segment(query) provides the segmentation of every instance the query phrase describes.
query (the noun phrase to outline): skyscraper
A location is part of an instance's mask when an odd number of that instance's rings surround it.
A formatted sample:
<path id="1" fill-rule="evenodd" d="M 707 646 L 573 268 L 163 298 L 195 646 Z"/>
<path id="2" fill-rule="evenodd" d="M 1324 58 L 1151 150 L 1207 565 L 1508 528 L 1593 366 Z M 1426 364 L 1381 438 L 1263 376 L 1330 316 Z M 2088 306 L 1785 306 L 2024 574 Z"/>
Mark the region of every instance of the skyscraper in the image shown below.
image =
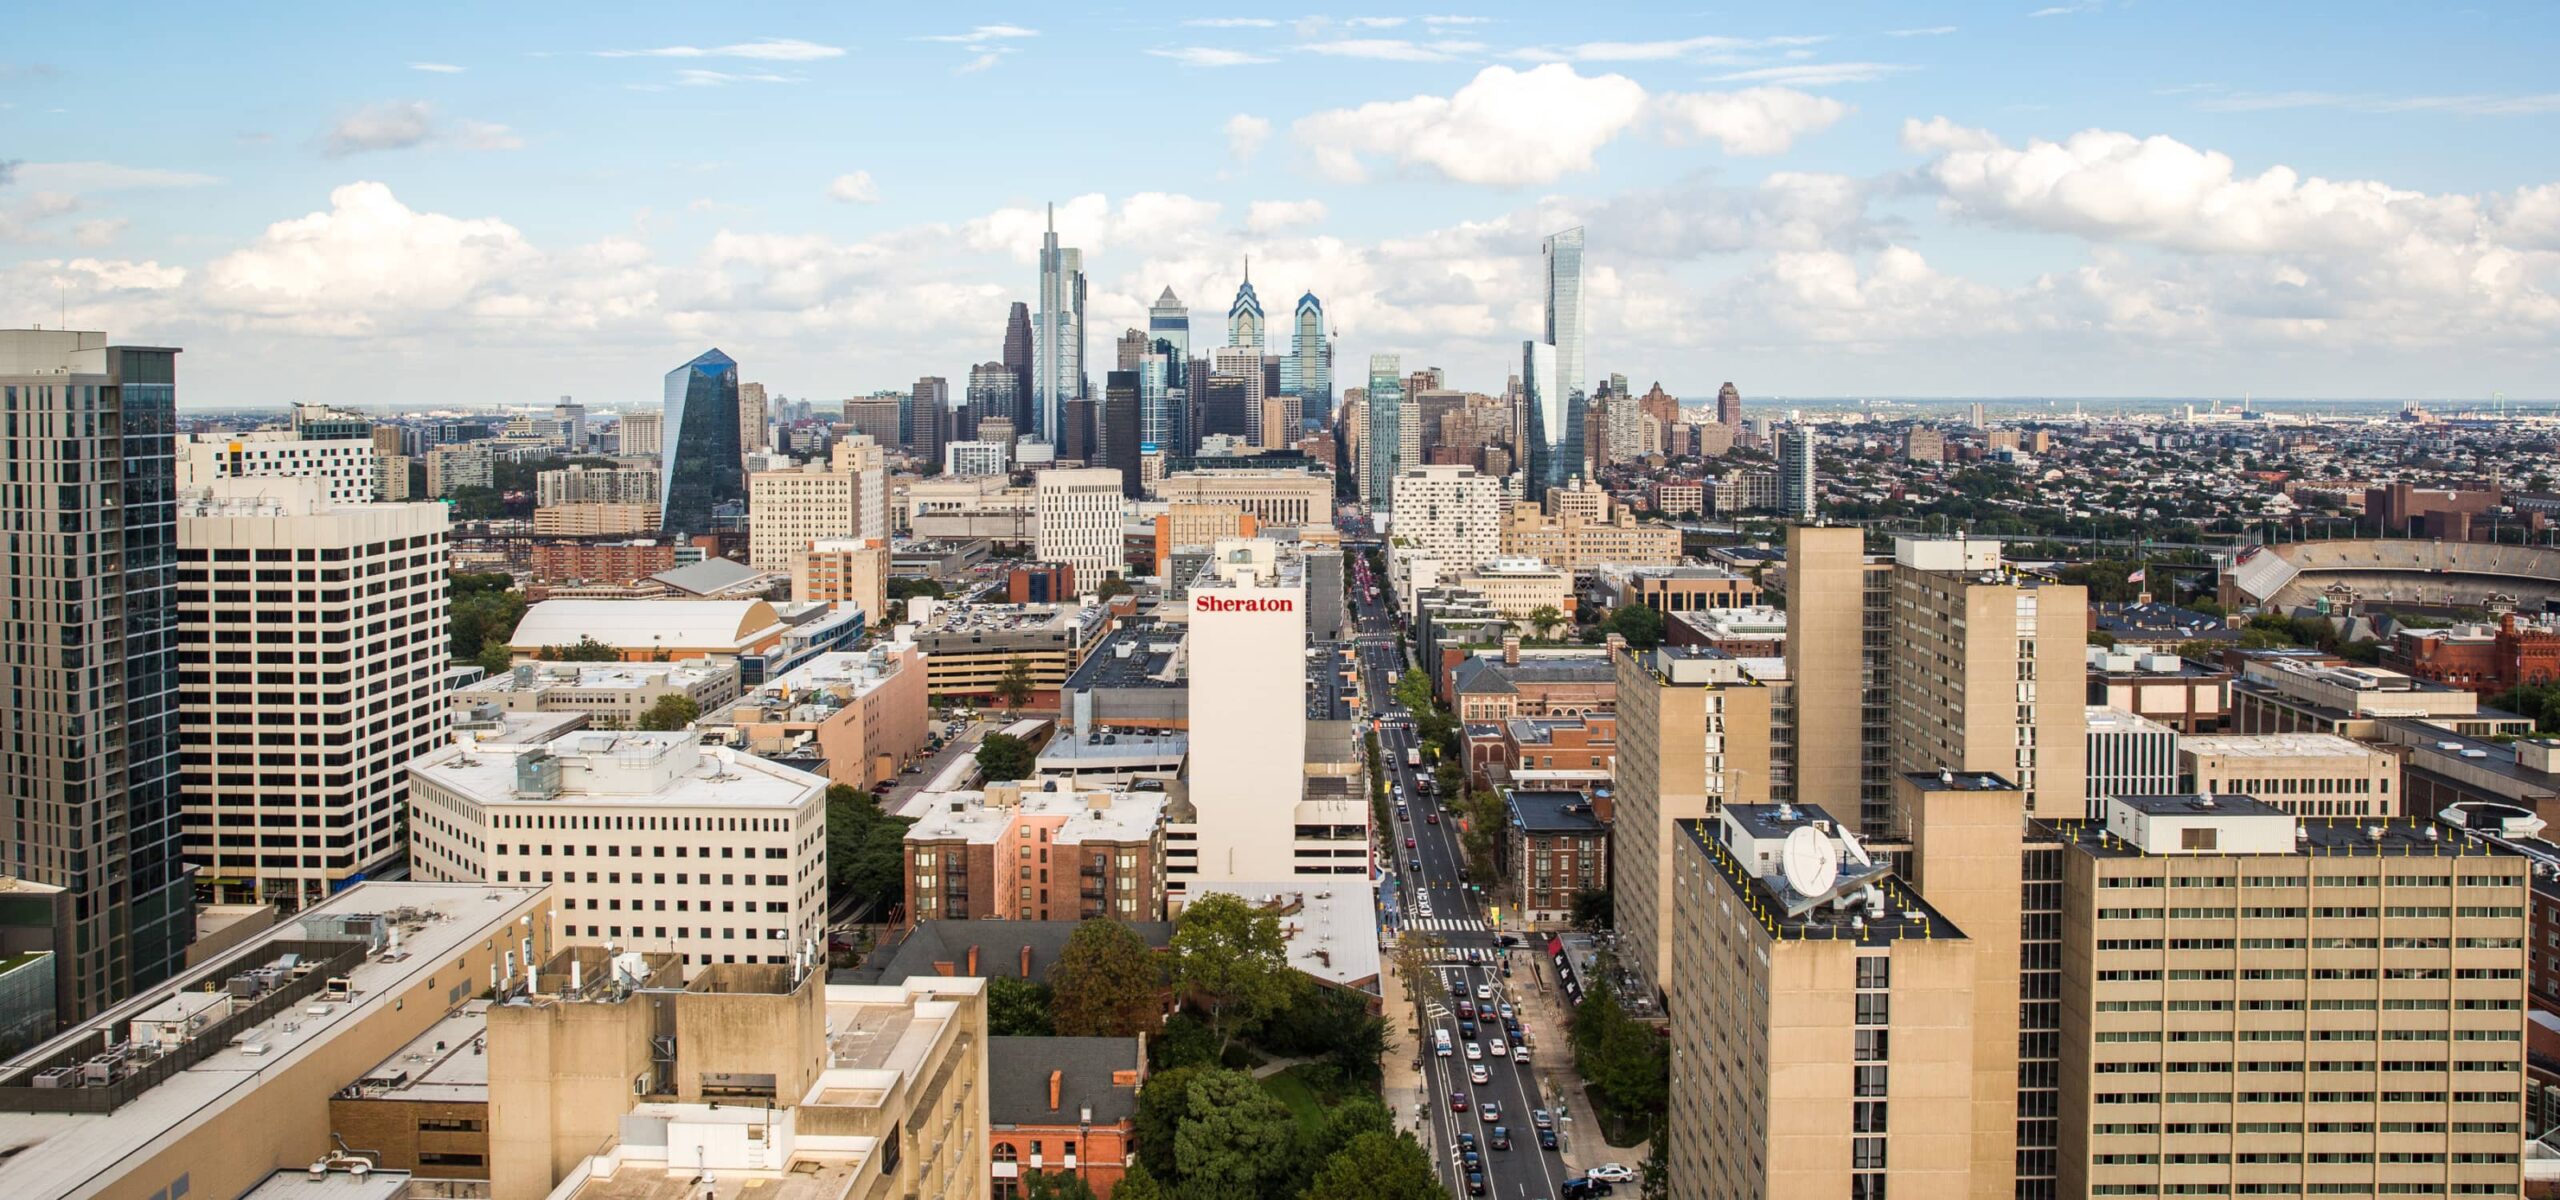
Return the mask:
<path id="1" fill-rule="evenodd" d="M 739 384 L 739 410 L 740 444 L 742 454 L 761 452 L 770 448 L 770 417 L 767 392 L 764 384 L 748 382 Z"/>
<path id="2" fill-rule="evenodd" d="M 1157 352 L 1169 355 L 1170 365 L 1167 387 L 1188 387 L 1187 367 L 1190 359 L 1189 344 L 1190 321 L 1188 309 L 1178 298 L 1171 288 L 1167 286 L 1149 310 L 1149 334 L 1155 343 Z"/>
<path id="3" fill-rule="evenodd" d="M 1106 374 L 1104 399 L 1099 416 L 1100 464 L 1121 473 L 1124 495 L 1135 499 L 1143 494 L 1140 473 L 1140 372 L 1136 370 L 1117 370 Z"/>
<path id="4" fill-rule="evenodd" d="M 1559 380 L 1559 348 L 1540 341 L 1523 342 L 1522 401 L 1524 436 L 1525 498 L 1541 499 L 1549 488 L 1557 487 L 1584 473 L 1587 415 L 1584 395 L 1578 390 L 1567 390 Z"/>
<path id="5" fill-rule="evenodd" d="M 1232 346 L 1218 349 L 1212 355 L 1213 372 L 1218 375 L 1233 376 L 1244 388 L 1243 429 L 1233 431 L 1244 435 L 1250 445 L 1262 445 L 1263 411 L 1266 395 L 1261 353 L 1252 347 Z"/>
<path id="6" fill-rule="evenodd" d="M 1555 383 L 1563 394 L 1585 401 L 1588 395 L 1582 265 L 1584 228 L 1576 227 L 1548 237 L 1543 244 L 1545 295 L 1544 343 L 1556 349 Z"/>
<path id="7" fill-rule="evenodd" d="M 1816 517 L 1815 462 L 1816 439 L 1812 429 L 1797 427 L 1781 431 L 1778 440 L 1780 513 L 1789 519 L 1809 521 Z"/>
<path id="8" fill-rule="evenodd" d="M 1244 276 L 1228 314 L 1228 343 L 1230 347 L 1250 349 L 1259 355 L 1264 345 L 1265 315 L 1250 281 L 1249 257 L 1245 261 Z"/>
<path id="9" fill-rule="evenodd" d="M 1311 291 L 1297 301 L 1291 351 L 1282 364 L 1281 393 L 1300 397 L 1302 415 L 1329 420 L 1332 414 L 1332 392 L 1330 366 L 1330 343 L 1325 339 L 1324 315 L 1321 303 Z"/>
<path id="10" fill-rule="evenodd" d="M 1404 412 L 1403 382 L 1398 354 L 1374 354 L 1370 357 L 1365 436 L 1367 492 L 1374 510 L 1392 510 L 1393 482 L 1402 467 Z"/>
<path id="11" fill-rule="evenodd" d="M 0 617 L 0 692 L 10 714 L 11 752 L 0 760 L 0 873 L 72 893 L 69 941 L 57 947 L 55 1008 L 59 1020 L 82 1018 L 176 973 L 194 933 L 193 893 L 184 865 L 176 765 L 179 712 L 175 567 L 174 348 L 109 346 L 104 333 L 57 330 L 0 330 L 0 399 L 11 420 L 0 440 L 0 509 L 9 513 L 11 603 Z"/>
<path id="12" fill-rule="evenodd" d="M 1033 429 L 1031 417 L 1035 406 L 1034 375 L 1034 340 L 1028 306 L 1023 302 L 1015 302 L 1010 305 L 1001 358 L 1002 365 L 1013 372 L 1015 380 L 1012 396 L 1013 409 L 1005 412 L 981 411 L 978 416 L 1005 416 L 1011 419 L 1017 432 Z"/>
<path id="13" fill-rule="evenodd" d="M 1016 419 L 1018 414 L 1019 376 L 1007 363 L 989 362 L 972 367 L 966 398 L 966 405 L 973 424 L 964 434 L 971 439 L 978 435 L 974 424 L 991 418 Z"/>
<path id="14" fill-rule="evenodd" d="M 1036 410 L 1032 416 L 1039 436 L 1055 445 L 1062 442 L 1064 404 L 1083 397 L 1086 283 L 1079 249 L 1060 247 L 1055 229 L 1053 204 L 1039 259 L 1039 313 L 1034 329 L 1035 365 L 1034 391 Z"/>
<path id="15" fill-rule="evenodd" d="M 739 371 L 733 359 L 714 348 L 667 374 L 665 381 L 665 444 L 661 467 L 662 529 L 674 533 L 702 533 L 711 530 L 714 510 L 721 504 L 745 500 L 740 428 Z"/>
<path id="16" fill-rule="evenodd" d="M 918 379 L 911 394 L 911 410 L 906 448 L 921 464 L 920 470 L 928 474 L 938 469 L 943 457 L 943 448 L 950 440 L 951 417 L 948 379 L 927 375 Z"/>
<path id="17" fill-rule="evenodd" d="M 1116 354 L 1114 369 L 1122 371 L 1136 371 L 1139 362 L 1148 352 L 1151 346 L 1151 339 L 1145 331 L 1133 327 L 1125 331 L 1115 343 Z"/>
<path id="18" fill-rule="evenodd" d="M 1742 398 L 1735 385 L 1729 381 L 1723 384 L 1717 399 L 1716 422 L 1739 431 L 1743 424 Z"/>

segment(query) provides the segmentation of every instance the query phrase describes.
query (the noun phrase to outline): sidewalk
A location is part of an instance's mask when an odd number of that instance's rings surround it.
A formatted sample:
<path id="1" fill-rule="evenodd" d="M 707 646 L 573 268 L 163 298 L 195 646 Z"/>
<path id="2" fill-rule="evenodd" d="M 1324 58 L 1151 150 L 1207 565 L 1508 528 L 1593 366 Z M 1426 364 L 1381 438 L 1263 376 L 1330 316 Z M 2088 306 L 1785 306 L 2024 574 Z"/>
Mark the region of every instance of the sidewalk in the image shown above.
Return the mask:
<path id="1" fill-rule="evenodd" d="M 1397 1130 L 1415 1133 L 1427 1150 L 1433 1148 L 1424 1120 L 1425 1106 L 1429 1099 L 1424 1074 L 1415 1065 L 1425 1052 L 1413 1024 L 1417 1018 L 1393 952 L 1388 952 L 1381 960 L 1381 1013 L 1387 1024 L 1386 1049 L 1383 1062 L 1381 1095 Z"/>
<path id="2" fill-rule="evenodd" d="M 1620 1147 L 1605 1142 L 1600 1123 L 1590 1118 L 1585 1083 L 1573 1067 L 1568 1015 L 1553 965 L 1543 950 L 1549 931 L 1515 929 L 1506 924 L 1505 931 L 1518 933 L 1524 944 L 1513 951 L 1512 993 L 1518 998 L 1524 1029 L 1532 1036 L 1542 1100 L 1552 1112 L 1561 1110 L 1571 1115 L 1559 1119 L 1559 1129 L 1568 1132 L 1560 1159 L 1577 1174 L 1609 1161 L 1635 1165 L 1644 1161 L 1647 1146 Z"/>

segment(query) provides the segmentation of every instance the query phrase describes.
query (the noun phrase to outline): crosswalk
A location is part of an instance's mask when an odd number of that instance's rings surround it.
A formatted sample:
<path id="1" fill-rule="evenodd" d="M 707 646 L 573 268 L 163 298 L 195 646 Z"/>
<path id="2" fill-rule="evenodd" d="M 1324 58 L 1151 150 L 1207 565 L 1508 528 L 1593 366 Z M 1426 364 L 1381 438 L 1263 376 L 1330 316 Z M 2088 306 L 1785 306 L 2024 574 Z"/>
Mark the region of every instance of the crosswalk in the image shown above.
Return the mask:
<path id="1" fill-rule="evenodd" d="M 1406 928 L 1428 932 L 1485 932 L 1492 927 L 1484 919 L 1460 918 L 1435 918 L 1425 917 L 1406 922 Z"/>

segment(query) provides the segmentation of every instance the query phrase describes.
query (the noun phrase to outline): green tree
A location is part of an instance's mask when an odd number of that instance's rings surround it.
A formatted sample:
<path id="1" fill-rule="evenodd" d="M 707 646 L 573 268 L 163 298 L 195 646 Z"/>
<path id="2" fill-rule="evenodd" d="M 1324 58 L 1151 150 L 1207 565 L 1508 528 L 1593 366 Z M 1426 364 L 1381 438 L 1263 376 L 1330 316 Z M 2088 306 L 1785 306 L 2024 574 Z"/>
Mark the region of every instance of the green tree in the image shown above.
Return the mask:
<path id="1" fill-rule="evenodd" d="M 1172 973 L 1178 992 L 1203 1008 L 1222 1054 L 1237 1032 L 1258 1022 L 1297 995 L 1303 980 L 1289 964 L 1277 917 L 1227 893 L 1212 892 L 1185 906 L 1172 939 Z"/>
<path id="2" fill-rule="evenodd" d="M 1648 1154 L 1641 1166 L 1641 1181 L 1640 1200 L 1668 1200 L 1670 1193 L 1670 1172 L 1667 1159 L 1667 1139 L 1661 1136 L 1651 1138 Z"/>
<path id="3" fill-rule="evenodd" d="M 1135 587 L 1125 577 L 1115 574 L 1107 577 L 1094 591 L 1097 598 L 1106 601 L 1117 596 L 1134 593 Z"/>
<path id="4" fill-rule="evenodd" d="M 1126 1172 L 1113 1190 L 1113 1200 L 1168 1200 L 1168 1194 L 1158 1182 L 1141 1157 L 1130 1161 Z"/>
<path id="5" fill-rule="evenodd" d="M 1602 631 L 1618 633 L 1630 648 L 1640 650 L 1653 648 L 1662 642 L 1665 630 L 1665 621 L 1662 614 L 1643 604 L 1627 604 L 1615 609 L 1601 624 Z"/>
<path id="6" fill-rule="evenodd" d="M 1532 609 L 1527 616 L 1528 623 L 1533 627 L 1539 639 L 1544 640 L 1548 638 L 1550 632 L 1565 621 L 1564 614 L 1555 606 L 1542 604 Z"/>
<path id="7" fill-rule="evenodd" d="M 567 646 L 546 645 L 539 648 L 535 657 L 547 661 L 592 662 L 613 662 L 622 660 L 620 651 L 590 635 L 582 635 L 577 643 Z"/>
<path id="8" fill-rule="evenodd" d="M 638 719 L 636 728 L 643 731 L 679 731 L 689 728 L 701 715 L 700 705 L 687 695 L 670 694 L 658 698 Z"/>
<path id="9" fill-rule="evenodd" d="M 989 978 L 987 989 L 989 1032 L 991 1036 L 1028 1037 L 1046 1037 L 1055 1035 L 1051 1006 L 1053 1001 L 1051 988 L 1025 980 L 1002 977 Z"/>
<path id="10" fill-rule="evenodd" d="M 1128 924 L 1115 920 L 1090 920 L 1079 923 L 1050 972 L 1051 1004 L 1057 1035 L 1079 1037 L 1133 1037 L 1156 1031 L 1162 1023 L 1163 965 L 1157 954 Z"/>
<path id="11" fill-rule="evenodd" d="M 975 760 L 988 782 L 998 782 L 1023 779 L 1032 775 L 1036 765 L 1036 756 L 1028 742 L 1012 735 L 993 733 L 982 738 Z"/>
<path id="12" fill-rule="evenodd" d="M 1020 1195 L 1023 1200 L 1098 1200 L 1097 1195 L 1080 1175 L 1064 1171 L 1030 1172 L 1023 1177 Z"/>
<path id="13" fill-rule="evenodd" d="M 505 507 L 501 493 L 495 488 L 474 485 L 453 487 L 444 498 L 450 501 L 454 519 L 464 521 L 492 520 L 504 515 Z"/>
<path id="14" fill-rule="evenodd" d="M 1287 1107 L 1245 1072 L 1216 1069 L 1194 1079 L 1187 1090 L 1185 1115 L 1175 1135 L 1176 1193 L 1185 1200 L 1230 1200 L 1267 1194 L 1267 1185 L 1288 1175 L 1296 1123 Z"/>
<path id="15" fill-rule="evenodd" d="M 904 897 L 904 834 L 914 819 L 884 813 L 874 796 L 850 785 L 836 784 L 827 788 L 827 861 L 830 902 L 848 899 L 859 908 L 867 908 L 877 920 Z"/>
<path id="16" fill-rule="evenodd" d="M 1387 1031 L 1385 1019 L 1369 1013 L 1367 1001 L 1360 995 L 1346 990 L 1308 986 L 1309 994 L 1274 1011 L 1252 1037 L 1259 1049 L 1275 1054 L 1325 1060 L 1347 1079 L 1374 1086 L 1380 1074 L 1380 1061 L 1386 1049 Z"/>
<path id="17" fill-rule="evenodd" d="M 514 589 L 512 576 L 502 572 L 454 572 L 447 577 L 450 585 L 449 622 L 452 654 L 457 659 L 487 662 L 484 653 L 493 645 L 503 652 L 528 605 L 523 593 Z"/>
<path id="18" fill-rule="evenodd" d="M 1301 1195 L 1299 1200 L 1440 1200 L 1445 1195 L 1428 1156 L 1412 1137 L 1372 1131 L 1353 1138 L 1347 1145 L 1327 1159 L 1311 1184 Z M 1125 1190 L 1114 1195 L 1125 1198 Z"/>
<path id="19" fill-rule="evenodd" d="M 1161 1033 L 1148 1042 L 1150 1066 L 1157 1071 L 1187 1066 L 1217 1066 L 1221 1052 L 1216 1036 L 1205 1022 L 1192 1012 L 1174 1013 L 1166 1018 Z"/>
<path id="20" fill-rule="evenodd" d="M 1138 1163 L 1162 1179 L 1176 1179 L 1175 1136 L 1188 1110 L 1188 1095 L 1191 1082 L 1203 1074 L 1218 1069 L 1209 1064 L 1190 1064 L 1155 1070 L 1141 1088 L 1134 1124 Z"/>
<path id="21" fill-rule="evenodd" d="M 506 673 L 513 668 L 513 657 L 510 647 L 502 642 L 493 642 L 484 645 L 472 661 L 489 675 L 494 676 Z"/>
<path id="22" fill-rule="evenodd" d="M 1606 929 L 1614 925 L 1614 896 L 1612 891 L 1603 888 L 1577 891 L 1572 902 L 1572 923 L 1578 927 L 1589 929 Z"/>
<path id="23" fill-rule="evenodd" d="M 1009 711 L 1017 711 L 1028 701 L 1034 690 L 1034 683 L 1027 661 L 1018 658 L 1011 661 L 1005 673 L 994 686 L 994 693 Z"/>

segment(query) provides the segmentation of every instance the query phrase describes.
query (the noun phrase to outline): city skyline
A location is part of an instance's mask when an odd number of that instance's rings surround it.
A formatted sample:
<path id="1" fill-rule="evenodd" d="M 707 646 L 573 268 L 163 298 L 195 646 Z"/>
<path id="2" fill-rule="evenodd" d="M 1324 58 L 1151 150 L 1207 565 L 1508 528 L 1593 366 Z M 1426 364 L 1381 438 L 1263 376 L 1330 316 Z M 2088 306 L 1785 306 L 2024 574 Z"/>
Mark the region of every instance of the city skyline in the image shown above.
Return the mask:
<path id="1" fill-rule="evenodd" d="M 40 54 L 0 66 L 0 270 L 17 324 L 67 325 L 199 348 L 190 408 L 348 393 L 416 406 L 448 398 L 452 366 L 613 407 L 648 397 L 653 363 L 707 343 L 734 347 L 779 394 L 837 398 L 985 362 L 1005 306 L 1032 293 L 1043 201 L 1056 196 L 1061 243 L 1085 252 L 1093 331 L 1141 327 L 1152 296 L 1228 297 L 1249 253 L 1278 295 L 1319 294 L 1347 362 L 1380 351 L 1447 368 L 1454 386 L 1498 392 L 1520 339 L 1537 335 L 1537 240 L 1556 229 L 1587 225 L 1588 365 L 1702 399 L 1729 378 L 1754 395 L 2553 397 L 2560 375 L 2542 336 L 2558 310 L 2560 188 L 2534 162 L 2560 111 L 2534 74 L 2555 40 L 2548 12 L 2520 4 L 2376 17 L 2344 28 L 2277 8 L 2182 19 L 2116 4 L 1940 6 L 1714 19 L 1645 9 L 1569 23 L 1522 5 L 1435 16 L 958 22 L 898 13 L 876 27 L 814 12 L 728 33 L 668 8 L 640 8 L 610 37 L 571 16 L 513 12 L 463 29 L 417 16 L 258 40 L 173 8 L 126 51 L 133 65 L 214 99 L 179 120 L 137 120 L 136 99 Z M 1149 127 L 1153 154 L 1107 158 L 1117 139 L 1042 138 L 1024 128 L 1022 95 L 1072 87 L 1088 130 L 1170 93 L 1221 97 Z M 920 144 L 821 127 L 802 114 L 867 108 L 882 95 L 932 107 L 944 133 Z M 956 143 L 995 145 L 1013 168 L 987 184 L 939 168 Z M 73 44 L 68 13 L 23 14 L 24 46 Z M 2096 58 L 2176 64 L 2099 81 Z"/>

